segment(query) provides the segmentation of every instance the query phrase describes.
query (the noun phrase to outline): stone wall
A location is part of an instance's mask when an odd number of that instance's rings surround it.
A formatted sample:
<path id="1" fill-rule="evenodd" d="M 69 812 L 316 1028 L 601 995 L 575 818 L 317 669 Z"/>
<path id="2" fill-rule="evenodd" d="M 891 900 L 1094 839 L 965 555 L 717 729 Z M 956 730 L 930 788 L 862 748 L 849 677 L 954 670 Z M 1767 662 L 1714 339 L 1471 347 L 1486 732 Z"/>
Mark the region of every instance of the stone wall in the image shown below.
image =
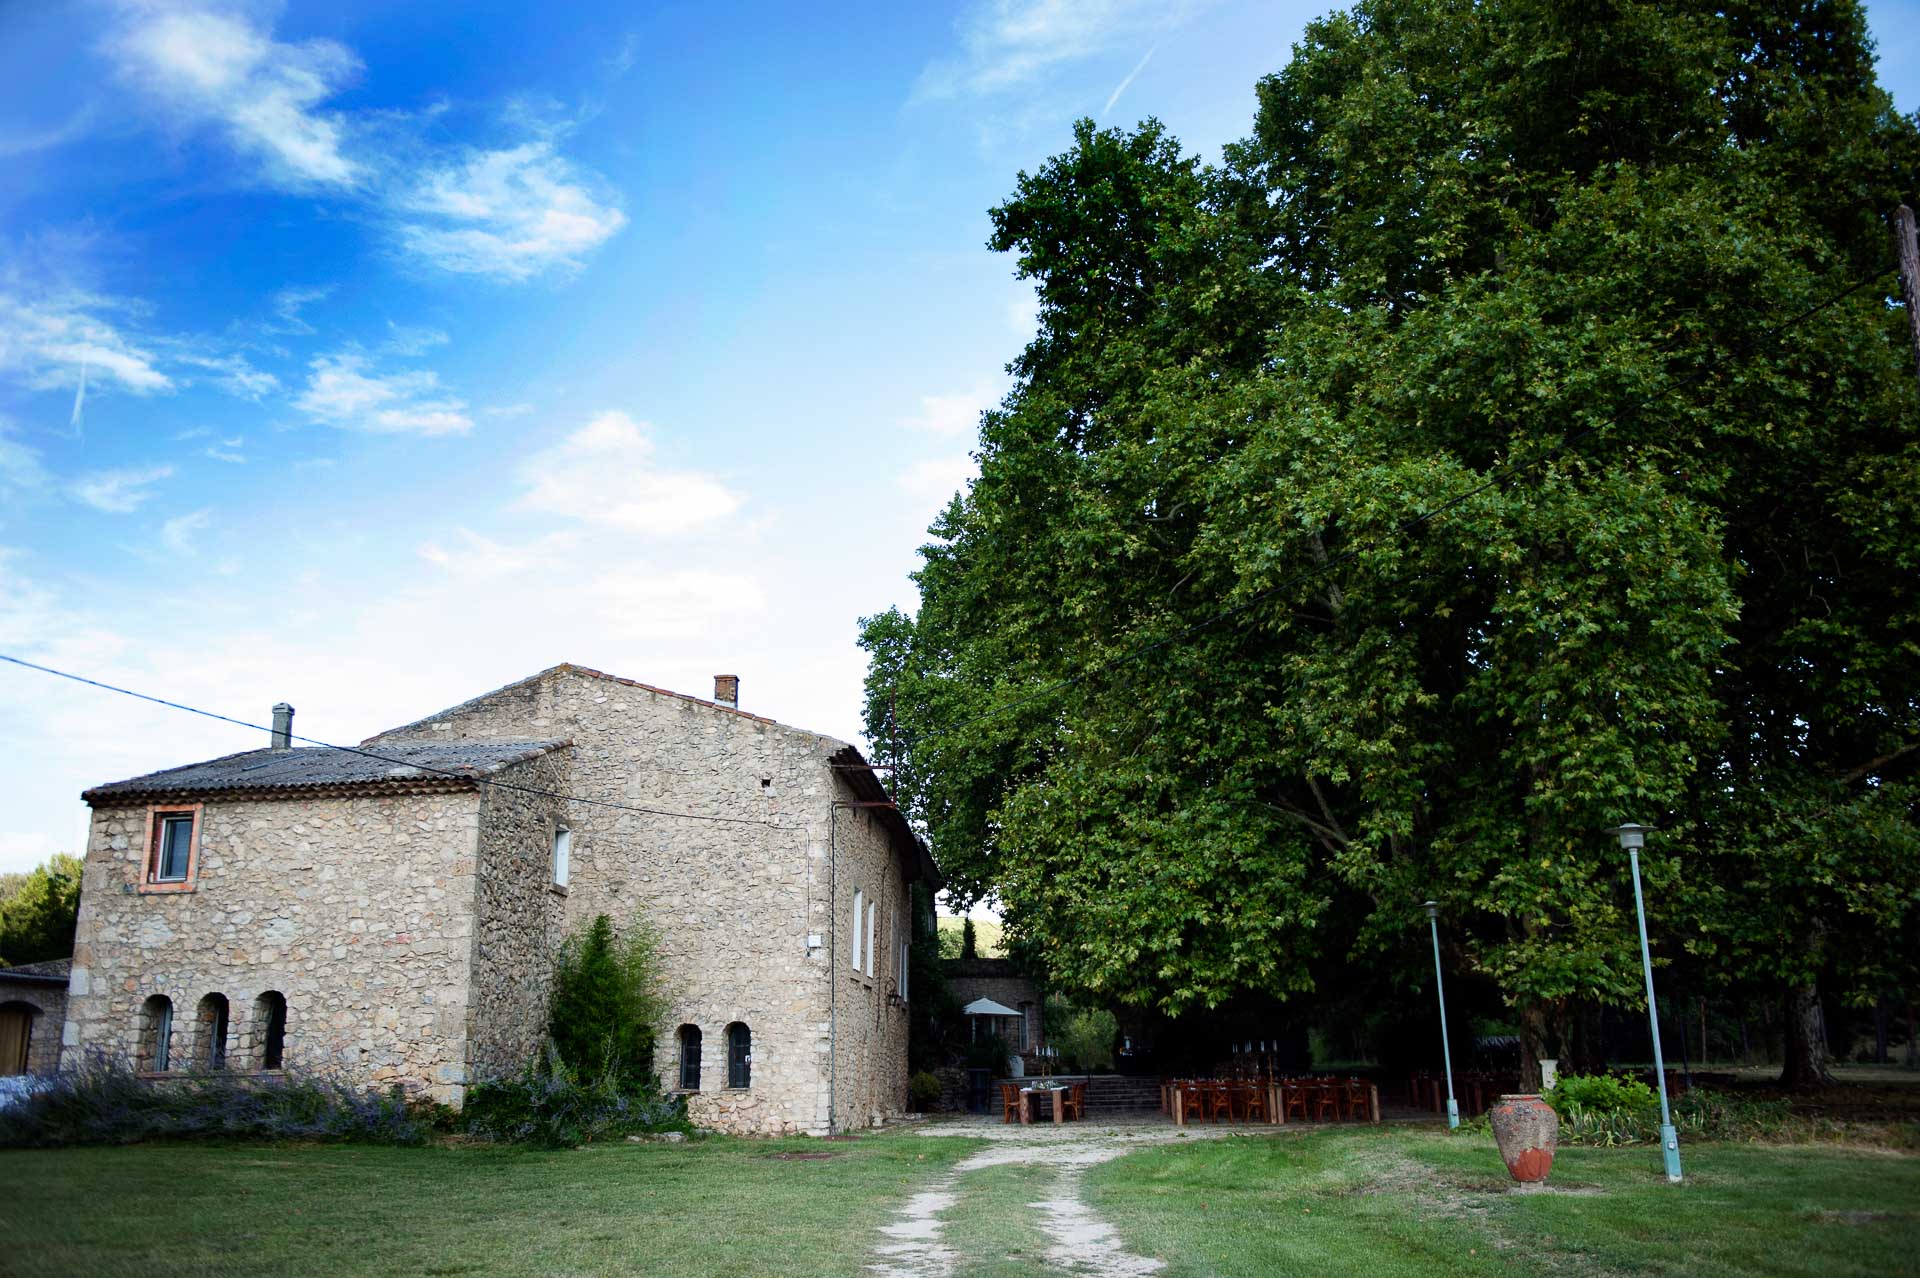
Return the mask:
<path id="1" fill-rule="evenodd" d="M 0 1005 L 11 1003 L 23 1004 L 32 1009 L 25 1072 L 32 1074 L 50 1074 L 58 1067 L 67 1000 L 66 986 L 43 981 L 10 978 L 4 970 L 0 970 Z M 51 967 L 51 963 L 31 965 L 37 969 Z"/>
<path id="2" fill-rule="evenodd" d="M 571 781 L 565 750 L 523 762 L 501 772 L 481 794 L 475 919 L 471 965 L 469 1070 L 472 1082 L 516 1074 L 541 1050 L 546 1030 L 555 960 L 567 926 L 566 891 L 553 883 L 552 851 L 555 831 L 569 824 L 565 801 L 550 796 L 566 793 Z"/>
<path id="3" fill-rule="evenodd" d="M 1033 980 L 1020 972 L 1012 960 L 1002 958 L 944 959 L 942 965 L 951 991 L 963 1007 L 977 999 L 986 998 L 1010 1008 L 1025 1011 L 1026 1039 L 1025 1050 L 1031 1051 L 1045 1044 L 1044 1006 L 1039 987 Z"/>
<path id="4" fill-rule="evenodd" d="M 880 823 L 868 813 L 831 806 L 854 795 L 827 762 L 842 743 L 735 710 L 564 665 L 372 740 L 570 737 L 569 793 L 631 806 L 574 805 L 567 815 L 572 833 L 572 871 L 563 913 L 570 929 L 608 912 L 618 927 L 644 923 L 656 934 L 668 1011 L 660 1030 L 657 1069 L 669 1088 L 678 1081 L 677 1027 L 691 1023 L 703 1032 L 701 1087 L 689 1096 L 689 1113 L 700 1124 L 730 1131 L 769 1134 L 828 1131 L 830 1103 L 835 1126 L 864 1125 L 905 1107 L 905 1009 L 888 1003 L 894 914 L 882 912 L 875 978 L 852 974 L 844 936 L 853 912 L 848 876 L 861 876 L 893 904 L 905 900 L 905 880 Z M 750 1086 L 727 1088 L 726 1028 L 737 1021 L 752 1035 Z M 697 813 L 718 820 L 692 820 L 631 809 Z M 838 852 L 838 889 L 829 851 L 830 841 Z"/>
<path id="5" fill-rule="evenodd" d="M 70 1062 L 95 1054 L 137 1060 L 143 1006 L 156 994 L 173 1002 L 172 1056 L 177 1068 L 192 1057 L 197 1008 L 208 994 L 223 994 L 229 1005 L 228 1067 L 258 1068 L 264 1028 L 255 1003 L 267 990 L 281 993 L 287 1004 L 284 1063 L 290 1069 L 337 1072 L 364 1084 L 398 1083 L 457 1104 L 466 1081 L 480 795 L 472 791 L 332 798 L 207 800 L 201 809 L 195 886 L 192 891 L 140 894 L 151 813 L 146 806 L 100 807 L 93 814 L 85 867 L 62 1058 Z"/>

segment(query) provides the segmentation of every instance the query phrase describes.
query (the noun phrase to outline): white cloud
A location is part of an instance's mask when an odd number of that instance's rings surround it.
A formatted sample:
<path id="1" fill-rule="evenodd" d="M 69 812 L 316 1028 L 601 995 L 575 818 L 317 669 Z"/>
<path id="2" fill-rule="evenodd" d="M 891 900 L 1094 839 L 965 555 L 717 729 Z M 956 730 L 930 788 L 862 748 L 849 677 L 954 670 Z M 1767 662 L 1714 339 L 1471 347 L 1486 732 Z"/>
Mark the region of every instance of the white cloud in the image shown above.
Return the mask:
<path id="1" fill-rule="evenodd" d="M 427 327 L 400 325 L 388 320 L 389 337 L 383 348 L 386 352 L 404 357 L 416 357 L 450 341 L 449 335 L 444 331 Z"/>
<path id="2" fill-rule="evenodd" d="M 106 299 L 75 293 L 61 293 L 34 302 L 0 291 L 0 373 L 10 373 L 32 390 L 78 390 L 84 371 L 94 390 L 105 381 L 134 394 L 148 394 L 172 390 L 175 383 L 158 366 L 160 356 L 127 335 L 102 315 L 115 305 Z"/>
<path id="3" fill-rule="evenodd" d="M 1106 101 L 1102 109 L 1102 117 L 1110 112 L 1121 97 L 1146 67 L 1158 47 L 1151 47 L 1128 74 L 1119 82 Z"/>
<path id="4" fill-rule="evenodd" d="M 921 396 L 921 412 L 916 416 L 903 419 L 903 424 L 938 435 L 951 437 L 970 436 L 976 432 L 981 414 L 993 405 L 997 398 L 989 390 L 979 390 L 951 395 Z"/>
<path id="5" fill-rule="evenodd" d="M 194 549 L 193 541 L 196 534 L 211 523 L 211 510 L 203 508 L 165 521 L 160 529 L 160 539 L 163 545 L 174 554 L 184 556 L 192 553 Z"/>
<path id="6" fill-rule="evenodd" d="M 104 513 L 128 513 L 135 510 L 153 495 L 151 489 L 153 485 L 172 476 L 175 470 L 170 464 L 145 468 L 127 468 L 93 472 L 81 476 L 72 483 L 69 491 L 74 498 Z"/>
<path id="7" fill-rule="evenodd" d="M 289 286 L 276 293 L 272 300 L 273 308 L 281 323 L 277 326 L 271 327 L 270 331 L 294 335 L 311 335 L 317 331 L 303 316 L 305 308 L 330 296 L 333 290 L 331 286 L 317 287 L 301 287 Z"/>
<path id="8" fill-rule="evenodd" d="M 43 492 L 50 487 L 52 480 L 42 463 L 37 450 L 15 438 L 15 431 L 10 421 L 0 417 L 0 496 L 12 501 Z"/>
<path id="9" fill-rule="evenodd" d="M 464 401 L 444 393 L 431 369 L 383 375 L 373 371 L 369 359 L 359 351 L 347 350 L 313 359 L 305 389 L 292 401 L 295 407 L 314 419 L 337 427 L 376 433 L 413 433 L 432 435 L 463 433 L 473 426 Z"/>
<path id="10" fill-rule="evenodd" d="M 572 269 L 626 224 L 625 214 L 588 189 L 588 180 L 554 150 L 551 141 L 539 140 L 504 149 L 467 151 L 458 162 L 424 172 L 416 184 L 396 195 L 403 249 L 443 270 L 518 282 L 556 268 Z"/>
<path id="11" fill-rule="evenodd" d="M 916 96 L 935 99 L 1010 93 L 1026 89 L 1073 62 L 1104 54 L 1180 26 L 1200 7 L 1199 0 L 983 0 L 957 22 L 961 51 L 927 66 L 916 86 Z"/>
<path id="12" fill-rule="evenodd" d="M 535 410 L 531 403 L 523 402 L 518 402 L 509 404 L 489 407 L 483 411 L 490 416 L 509 417 L 523 416 L 532 414 Z"/>
<path id="13" fill-rule="evenodd" d="M 640 533 L 671 534 L 686 532 L 730 515 L 741 506 L 741 499 L 714 478 L 695 472 L 661 470 L 654 461 L 655 446 L 646 427 L 621 411 L 602 413 L 559 445 L 533 456 L 522 471 L 530 488 L 517 504 L 522 509 L 557 514 Z"/>
<path id="14" fill-rule="evenodd" d="M 265 395 L 278 391 L 282 383 L 277 376 L 255 368 L 245 356 L 236 353 L 225 355 L 182 354 L 175 357 L 178 363 L 206 370 L 214 375 L 209 379 L 234 397 L 257 402 Z"/>
<path id="15" fill-rule="evenodd" d="M 346 132 L 342 116 L 318 108 L 351 80 L 360 65 L 350 50 L 330 40 L 283 43 L 242 15 L 189 7 L 136 5 L 128 11 L 129 20 L 109 42 L 108 51 L 122 76 L 190 122 L 222 128 L 238 149 L 258 157 L 270 179 L 289 186 L 349 186 L 361 177 L 363 167 L 345 154 Z"/>
<path id="16" fill-rule="evenodd" d="M 916 502 L 943 506 L 977 476 L 977 463 L 971 455 L 961 454 L 921 460 L 905 469 L 898 478 L 899 486 Z"/>

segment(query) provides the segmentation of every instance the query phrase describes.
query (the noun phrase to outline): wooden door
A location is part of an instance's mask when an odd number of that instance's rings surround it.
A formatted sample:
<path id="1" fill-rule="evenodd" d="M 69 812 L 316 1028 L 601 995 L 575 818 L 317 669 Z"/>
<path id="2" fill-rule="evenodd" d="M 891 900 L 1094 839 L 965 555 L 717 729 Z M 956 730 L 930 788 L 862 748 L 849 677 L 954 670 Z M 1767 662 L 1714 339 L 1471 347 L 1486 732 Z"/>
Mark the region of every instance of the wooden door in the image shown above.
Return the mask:
<path id="1" fill-rule="evenodd" d="M 20 1003 L 0 1004 L 0 1075 L 17 1075 L 26 1073 L 33 1015 L 32 1009 Z"/>

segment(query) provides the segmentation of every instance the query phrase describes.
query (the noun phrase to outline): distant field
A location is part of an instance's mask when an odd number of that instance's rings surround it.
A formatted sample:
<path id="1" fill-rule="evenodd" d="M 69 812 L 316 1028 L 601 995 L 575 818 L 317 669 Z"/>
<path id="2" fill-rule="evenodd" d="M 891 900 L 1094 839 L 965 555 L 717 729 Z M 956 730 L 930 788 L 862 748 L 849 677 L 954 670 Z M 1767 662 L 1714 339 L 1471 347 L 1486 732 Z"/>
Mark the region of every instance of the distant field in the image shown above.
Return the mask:
<path id="1" fill-rule="evenodd" d="M 980 957 L 1004 957 L 1003 930 L 999 921 L 976 919 L 975 924 L 977 951 Z M 943 915 L 938 918 L 938 926 L 942 941 L 942 954 L 958 954 L 963 919 Z"/>

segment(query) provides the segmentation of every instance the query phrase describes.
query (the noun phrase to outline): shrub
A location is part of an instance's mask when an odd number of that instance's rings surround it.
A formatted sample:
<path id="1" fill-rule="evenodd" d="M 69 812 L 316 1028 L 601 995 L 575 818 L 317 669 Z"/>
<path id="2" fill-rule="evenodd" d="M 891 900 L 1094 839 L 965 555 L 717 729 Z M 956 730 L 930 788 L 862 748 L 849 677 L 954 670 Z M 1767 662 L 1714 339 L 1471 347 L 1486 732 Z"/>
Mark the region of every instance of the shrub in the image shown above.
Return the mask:
<path id="1" fill-rule="evenodd" d="M 1624 1076 L 1564 1076 L 1556 1087 L 1543 1094 L 1561 1118 L 1561 1140 L 1574 1144 L 1617 1145 L 1656 1143 L 1659 1139 L 1658 1094 L 1646 1084 Z M 1783 1100 L 1751 1098 L 1697 1088 L 1674 1099 L 1669 1108 L 1676 1131 L 1697 1139 L 1747 1141 L 1788 1137 L 1797 1131 L 1790 1105 Z"/>
<path id="2" fill-rule="evenodd" d="M 1101 1008 L 1082 1008 L 1057 995 L 1048 999 L 1046 1006 L 1047 1037 L 1050 1045 L 1060 1052 L 1063 1064 L 1069 1071 L 1086 1073 L 1113 1068 L 1113 1046 L 1118 1035 L 1118 1022 L 1111 1012 Z"/>
<path id="3" fill-rule="evenodd" d="M 255 1140 L 360 1141 L 407 1145 L 424 1143 L 432 1129 L 447 1122 L 446 1110 L 429 1102 L 411 1100 L 396 1088 L 389 1092 L 368 1091 L 318 1075 L 248 1076 L 218 1072 L 143 1080 L 118 1063 L 92 1062 L 54 1076 L 0 1111 L 0 1147 L 40 1147 L 135 1143 L 147 1140 Z"/>
<path id="4" fill-rule="evenodd" d="M 571 1077 L 600 1078 L 616 1073 L 630 1090 L 658 1092 L 658 1081 L 653 1072 L 654 1028 L 664 1008 L 657 991 L 657 962 L 651 935 L 643 927 L 633 926 L 625 936 L 616 936 L 608 916 L 601 913 L 586 930 L 569 937 L 557 960 L 550 1009 L 550 1036 Z"/>
<path id="5" fill-rule="evenodd" d="M 996 1033 L 990 1033 L 979 1038 L 970 1043 L 965 1054 L 965 1063 L 968 1068 L 987 1069 L 999 1074 L 1006 1070 L 1010 1049 L 1005 1039 Z"/>
<path id="6" fill-rule="evenodd" d="M 909 1082 L 909 1094 L 914 1110 L 923 1111 L 939 1100 L 942 1090 L 941 1082 L 932 1072 L 920 1071 L 912 1075 Z"/>
<path id="7" fill-rule="evenodd" d="M 657 1089 L 635 1084 L 629 1074 L 613 1066 L 590 1078 L 582 1078 L 569 1069 L 555 1044 L 550 1041 L 544 1057 L 531 1063 L 517 1077 L 480 1083 L 469 1092 L 463 1117 L 469 1134 L 482 1139 L 525 1143 L 552 1148 L 570 1148 L 608 1137 L 648 1131 L 688 1130 L 683 1099 L 662 1097 Z"/>

